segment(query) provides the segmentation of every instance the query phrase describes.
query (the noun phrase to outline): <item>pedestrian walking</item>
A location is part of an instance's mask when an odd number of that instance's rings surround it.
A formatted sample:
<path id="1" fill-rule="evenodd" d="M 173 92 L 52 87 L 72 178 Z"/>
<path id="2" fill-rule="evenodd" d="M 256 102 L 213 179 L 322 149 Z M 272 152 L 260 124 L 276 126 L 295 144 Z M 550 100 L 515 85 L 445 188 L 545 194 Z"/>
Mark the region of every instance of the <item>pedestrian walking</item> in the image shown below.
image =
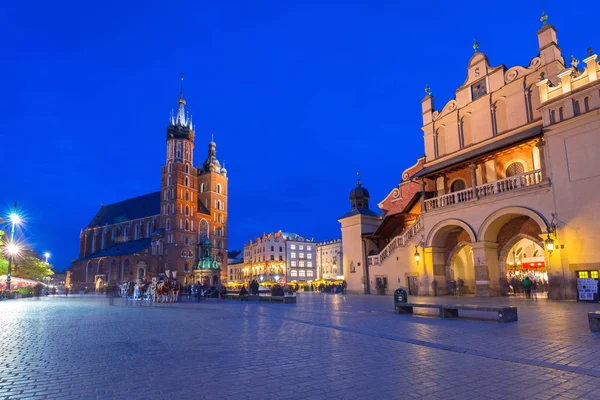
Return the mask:
<path id="1" fill-rule="evenodd" d="M 531 290 L 532 282 L 528 275 L 526 276 L 522 283 L 523 291 L 524 289 L 526 299 L 527 301 L 531 301 Z"/>
<path id="2" fill-rule="evenodd" d="M 533 301 L 537 301 L 537 290 L 538 284 L 534 277 L 533 281 L 532 279 L 531 288 L 531 300 Z"/>
<path id="3" fill-rule="evenodd" d="M 458 291 L 458 295 L 461 296 L 463 295 L 464 281 L 460 278 L 458 278 L 457 283 Z"/>

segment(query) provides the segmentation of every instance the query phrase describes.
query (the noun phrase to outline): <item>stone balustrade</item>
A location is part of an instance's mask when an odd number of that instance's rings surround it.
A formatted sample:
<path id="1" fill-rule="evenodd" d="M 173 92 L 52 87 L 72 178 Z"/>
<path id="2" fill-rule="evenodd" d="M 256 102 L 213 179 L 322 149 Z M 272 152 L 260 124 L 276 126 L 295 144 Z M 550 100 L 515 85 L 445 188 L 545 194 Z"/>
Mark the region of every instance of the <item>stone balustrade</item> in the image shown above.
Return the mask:
<path id="1" fill-rule="evenodd" d="M 461 203 L 472 201 L 476 201 L 487 197 L 517 190 L 526 187 L 530 187 L 542 184 L 543 178 L 541 170 L 534 170 L 532 171 L 476 186 L 475 191 L 478 197 L 474 197 L 474 192 L 472 188 L 467 189 L 436 197 L 431 199 L 425 200 L 425 211 L 435 210 Z"/>

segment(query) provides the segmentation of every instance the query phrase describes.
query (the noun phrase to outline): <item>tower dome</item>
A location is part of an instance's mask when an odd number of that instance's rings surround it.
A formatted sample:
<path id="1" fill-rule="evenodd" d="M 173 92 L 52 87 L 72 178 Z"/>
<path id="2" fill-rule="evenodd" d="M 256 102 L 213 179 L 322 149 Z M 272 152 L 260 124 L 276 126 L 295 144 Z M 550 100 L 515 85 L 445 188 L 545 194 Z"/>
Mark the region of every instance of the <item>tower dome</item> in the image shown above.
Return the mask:
<path id="1" fill-rule="evenodd" d="M 357 183 L 356 187 L 351 190 L 349 198 L 352 205 L 352 209 L 368 209 L 368 203 L 370 198 L 370 194 L 366 188 L 362 187 L 360 179 L 360 172 L 357 172 Z"/>

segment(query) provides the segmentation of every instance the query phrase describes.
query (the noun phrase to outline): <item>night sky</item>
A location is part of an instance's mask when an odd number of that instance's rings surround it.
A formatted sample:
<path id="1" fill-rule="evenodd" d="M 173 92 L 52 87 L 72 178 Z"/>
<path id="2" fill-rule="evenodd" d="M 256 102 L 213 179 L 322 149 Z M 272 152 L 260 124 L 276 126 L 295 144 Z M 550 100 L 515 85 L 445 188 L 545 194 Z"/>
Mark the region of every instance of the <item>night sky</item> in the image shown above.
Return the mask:
<path id="1" fill-rule="evenodd" d="M 229 249 L 236 249 L 260 234 L 281 229 L 321 240 L 341 237 L 338 218 L 349 210 L 348 192 L 355 186 L 357 169 L 361 171 L 363 185 L 370 190 L 372 210 L 400 180 L 401 173 L 423 154 L 420 101 L 429 82 L 439 111 L 464 81 L 475 36 L 492 65 L 527 65 L 537 54 L 537 32 L 542 6 L 546 7 L 550 21 L 556 28 L 564 57 L 586 58 L 586 48 L 598 43 L 596 19 L 583 7 L 570 7 L 559 1 L 503 2 L 406 2 L 343 2 L 319 3 L 195 1 L 9 2 L 0 6 L 0 30 L 4 47 L 0 63 L 2 74 L 0 98 L 2 179 L 0 205 L 6 210 L 16 200 L 28 219 L 22 236 L 40 252 L 49 250 L 57 270 L 66 269 L 78 255 L 79 234 L 102 205 L 159 190 L 165 155 L 165 131 L 170 110 L 177 107 L 180 71 L 184 73 L 186 99 L 196 127 L 195 165 L 204 160 L 210 135 L 214 132 L 218 159 L 226 164 L 230 176 Z"/>

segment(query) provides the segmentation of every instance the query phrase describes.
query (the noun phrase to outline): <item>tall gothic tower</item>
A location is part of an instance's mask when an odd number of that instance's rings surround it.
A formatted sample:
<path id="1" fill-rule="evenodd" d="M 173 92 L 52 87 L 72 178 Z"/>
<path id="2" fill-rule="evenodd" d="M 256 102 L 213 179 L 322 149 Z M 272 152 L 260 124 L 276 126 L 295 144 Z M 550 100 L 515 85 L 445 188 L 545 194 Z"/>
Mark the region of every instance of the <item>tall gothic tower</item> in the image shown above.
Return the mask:
<path id="1" fill-rule="evenodd" d="M 192 120 L 185 111 L 186 102 L 183 95 L 183 78 L 176 116 L 171 113 L 170 122 L 166 129 L 167 139 L 166 165 L 162 169 L 161 200 L 161 215 L 160 228 L 165 229 L 164 240 L 164 246 L 166 250 L 164 270 L 177 271 L 177 276 L 182 278 L 190 272 L 197 261 L 197 234 L 199 227 L 198 193 L 197 170 L 193 166 L 194 134 Z"/>
<path id="2" fill-rule="evenodd" d="M 199 200 L 209 212 L 211 220 L 209 231 L 206 238 L 210 240 L 212 247 L 212 252 L 219 264 L 221 272 L 221 282 L 227 282 L 227 260 L 228 238 L 227 226 L 228 212 L 228 185 L 227 170 L 219 162 L 216 157 L 216 144 L 213 138 L 208 145 L 208 154 L 202 166 L 198 166 L 198 196 Z"/>

